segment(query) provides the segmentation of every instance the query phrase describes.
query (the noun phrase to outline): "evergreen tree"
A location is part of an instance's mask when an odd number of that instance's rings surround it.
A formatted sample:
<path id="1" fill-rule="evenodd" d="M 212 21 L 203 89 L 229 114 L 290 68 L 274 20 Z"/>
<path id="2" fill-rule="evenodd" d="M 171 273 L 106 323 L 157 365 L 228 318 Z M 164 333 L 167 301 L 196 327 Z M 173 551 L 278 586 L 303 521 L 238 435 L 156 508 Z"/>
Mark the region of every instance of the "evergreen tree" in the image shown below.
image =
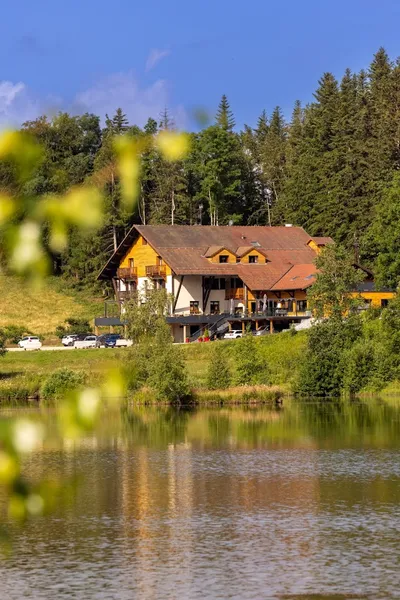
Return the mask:
<path id="1" fill-rule="evenodd" d="M 268 134 L 269 128 L 268 120 L 266 111 L 264 109 L 259 117 L 257 122 L 257 126 L 255 130 L 255 136 L 259 144 L 261 144 L 265 141 Z"/>
<path id="2" fill-rule="evenodd" d="M 247 200 L 244 193 L 245 167 L 243 155 L 238 136 L 215 124 L 202 131 L 196 139 L 194 151 L 196 156 L 196 171 L 200 184 L 196 199 L 198 203 L 202 202 L 206 207 L 212 225 L 228 224 L 230 220 L 240 223 L 247 208 L 246 204 Z"/>
<path id="3" fill-rule="evenodd" d="M 160 117 L 159 128 L 162 130 L 171 130 L 175 128 L 175 124 L 172 118 L 169 113 L 169 112 L 166 106 L 165 108 L 161 114 L 160 113 Z"/>
<path id="4" fill-rule="evenodd" d="M 375 269 L 376 281 L 378 286 L 388 286 L 393 289 L 398 288 L 400 281 L 400 239 L 399 235 L 400 227 L 400 173 L 396 172 L 394 176 L 390 187 L 384 192 L 382 200 L 377 209 L 377 216 L 369 231 L 369 243 L 374 249 L 377 255 Z"/>
<path id="5" fill-rule="evenodd" d="M 126 132 L 129 128 L 129 122 L 127 118 L 126 114 L 124 114 L 121 108 L 117 108 L 115 115 L 110 119 L 106 114 L 106 125 L 109 130 L 115 135 L 120 135 Z"/>
<path id="6" fill-rule="evenodd" d="M 144 132 L 148 135 L 153 135 L 157 133 L 158 129 L 157 121 L 154 119 L 150 117 L 147 121 L 144 127 Z"/>
<path id="7" fill-rule="evenodd" d="M 224 94 L 221 99 L 218 108 L 216 116 L 216 124 L 221 127 L 227 131 L 232 131 L 235 126 L 235 120 L 232 112 L 226 95 Z"/>

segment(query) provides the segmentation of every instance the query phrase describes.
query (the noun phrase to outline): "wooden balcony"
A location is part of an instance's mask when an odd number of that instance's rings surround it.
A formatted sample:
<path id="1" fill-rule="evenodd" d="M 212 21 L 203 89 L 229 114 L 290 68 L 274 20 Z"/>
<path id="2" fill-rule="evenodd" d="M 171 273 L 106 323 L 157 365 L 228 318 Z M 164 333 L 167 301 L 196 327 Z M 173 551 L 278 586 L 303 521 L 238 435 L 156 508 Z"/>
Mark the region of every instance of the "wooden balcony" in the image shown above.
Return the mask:
<path id="1" fill-rule="evenodd" d="M 150 278 L 154 278 L 165 279 L 166 277 L 166 265 L 149 265 L 151 266 L 146 266 L 146 276 Z"/>
<path id="2" fill-rule="evenodd" d="M 127 268 L 118 268 L 117 270 L 117 274 L 118 278 L 126 280 L 136 280 L 137 278 L 137 267 L 129 267 Z"/>
<path id="3" fill-rule="evenodd" d="M 244 288 L 232 288 L 230 289 L 226 289 L 225 292 L 225 300 L 233 300 L 231 299 L 238 300 L 244 300 Z"/>

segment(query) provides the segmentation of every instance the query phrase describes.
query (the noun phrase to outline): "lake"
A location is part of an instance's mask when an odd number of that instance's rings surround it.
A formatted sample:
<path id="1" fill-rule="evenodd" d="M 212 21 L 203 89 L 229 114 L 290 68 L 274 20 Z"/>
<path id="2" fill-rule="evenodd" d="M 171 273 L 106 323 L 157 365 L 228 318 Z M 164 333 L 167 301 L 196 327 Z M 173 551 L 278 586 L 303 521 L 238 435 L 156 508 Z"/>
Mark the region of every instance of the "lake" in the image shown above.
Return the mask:
<path id="1" fill-rule="evenodd" d="M 127 407 L 118 412 L 104 414 L 95 432 L 78 441 L 50 439 L 25 461 L 24 468 L 29 478 L 57 478 L 69 484 L 52 513 L 11 529 L 13 552 L 0 561 L 0 597 L 9 600 L 25 598 L 44 599 L 223 599 L 384 599 L 400 597 L 400 403 L 373 401 L 363 404 L 292 402 L 281 408 L 239 407 L 190 411 Z M 0 420 L 23 415 L 53 421 L 54 413 L 49 409 L 7 407 L 0 411 Z"/>

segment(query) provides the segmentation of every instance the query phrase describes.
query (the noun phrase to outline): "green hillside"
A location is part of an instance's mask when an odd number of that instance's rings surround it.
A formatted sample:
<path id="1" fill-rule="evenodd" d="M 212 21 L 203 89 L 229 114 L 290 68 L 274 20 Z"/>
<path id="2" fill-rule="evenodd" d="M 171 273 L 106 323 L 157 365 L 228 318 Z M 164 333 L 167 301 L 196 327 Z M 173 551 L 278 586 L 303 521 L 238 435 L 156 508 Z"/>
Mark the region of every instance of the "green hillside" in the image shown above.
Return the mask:
<path id="1" fill-rule="evenodd" d="M 36 334 L 50 334 L 69 317 L 81 317 L 91 320 L 96 316 L 103 314 L 104 306 L 103 299 L 79 292 L 75 293 L 67 289 L 63 291 L 61 282 L 56 278 L 49 278 L 39 287 L 32 287 L 19 277 L 0 275 L 1 300 L 0 305 L 0 327 L 11 325 L 23 326 L 26 330 Z"/>

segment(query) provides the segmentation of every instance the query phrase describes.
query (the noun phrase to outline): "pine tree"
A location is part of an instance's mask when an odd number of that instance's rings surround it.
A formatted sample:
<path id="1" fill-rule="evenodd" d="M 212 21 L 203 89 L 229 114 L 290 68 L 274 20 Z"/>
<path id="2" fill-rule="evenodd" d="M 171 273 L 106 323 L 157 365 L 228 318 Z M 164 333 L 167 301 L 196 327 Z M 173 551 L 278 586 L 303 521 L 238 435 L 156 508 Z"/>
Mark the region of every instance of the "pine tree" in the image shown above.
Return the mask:
<path id="1" fill-rule="evenodd" d="M 269 128 L 267 114 L 265 110 L 266 109 L 264 109 L 259 117 L 257 122 L 257 126 L 255 130 L 255 135 L 257 140 L 259 144 L 262 144 L 265 140 L 268 134 Z"/>
<path id="2" fill-rule="evenodd" d="M 196 172 L 200 182 L 200 188 L 196 196 L 197 202 L 205 205 L 212 225 L 228 224 L 230 220 L 240 224 L 247 209 L 247 198 L 245 193 L 246 175 L 245 163 L 243 153 L 238 136 L 217 125 L 209 127 L 201 132 L 196 140 L 194 151 L 197 158 Z"/>
<path id="3" fill-rule="evenodd" d="M 121 108 L 117 108 L 115 115 L 110 119 L 106 114 L 106 128 L 110 130 L 114 135 L 119 135 L 125 133 L 129 128 L 129 122 L 126 115 L 123 112 Z"/>
<path id="4" fill-rule="evenodd" d="M 166 106 L 165 108 L 160 115 L 159 129 L 163 130 L 171 130 L 175 128 L 175 124 Z"/>
<path id="5" fill-rule="evenodd" d="M 154 119 L 150 117 L 147 121 L 144 127 L 144 132 L 148 135 L 153 135 L 157 133 L 158 128 L 157 121 Z"/>
<path id="6" fill-rule="evenodd" d="M 224 94 L 221 99 L 218 108 L 216 116 L 216 124 L 226 130 L 231 132 L 235 126 L 235 120 L 232 112 L 226 95 Z"/>
<path id="7" fill-rule="evenodd" d="M 335 172 L 335 155 L 334 140 L 336 131 L 339 96 L 338 83 L 331 73 L 325 73 L 319 82 L 319 86 L 315 94 L 316 101 L 307 107 L 304 112 L 303 134 L 300 142 L 298 159 L 291 169 L 284 186 L 284 200 L 286 207 L 286 214 L 290 217 L 290 221 L 305 228 L 311 234 L 328 234 L 332 233 L 327 215 L 332 213 L 332 208 L 336 202 L 332 189 L 332 184 Z"/>

